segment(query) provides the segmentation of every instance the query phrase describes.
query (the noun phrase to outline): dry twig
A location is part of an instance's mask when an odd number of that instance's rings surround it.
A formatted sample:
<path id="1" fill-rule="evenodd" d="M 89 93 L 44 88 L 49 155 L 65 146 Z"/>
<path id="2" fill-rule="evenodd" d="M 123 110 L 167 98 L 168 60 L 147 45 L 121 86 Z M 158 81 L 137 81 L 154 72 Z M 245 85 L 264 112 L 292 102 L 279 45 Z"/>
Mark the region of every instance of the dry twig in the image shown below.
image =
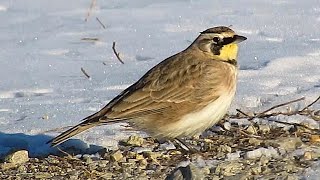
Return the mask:
<path id="1" fill-rule="evenodd" d="M 87 13 L 85 20 L 87 22 L 90 15 L 94 6 L 95 6 L 96 2 L 96 0 L 92 0 L 91 3 L 90 7 Z"/>
<path id="2" fill-rule="evenodd" d="M 268 112 L 269 112 L 274 109 L 287 105 L 300 101 L 305 100 L 305 97 L 304 97 L 294 100 L 284 103 L 274 106 L 258 114 L 256 117 L 258 117 L 262 116 Z"/>
<path id="3" fill-rule="evenodd" d="M 84 75 L 89 79 L 90 79 L 90 77 L 82 67 L 81 66 L 81 70 Z"/>
<path id="4" fill-rule="evenodd" d="M 104 29 L 106 29 L 106 26 L 102 23 L 98 17 L 96 17 L 96 19 L 103 28 Z"/>
<path id="5" fill-rule="evenodd" d="M 82 38 L 81 40 L 86 41 L 99 41 L 99 38 L 95 38 L 85 37 L 86 38 Z"/>
<path id="6" fill-rule="evenodd" d="M 280 107 L 294 103 L 300 101 L 305 100 L 305 97 L 304 97 L 274 106 L 260 113 L 252 113 L 255 115 L 251 116 L 244 112 L 239 109 L 236 109 L 237 112 L 245 116 L 249 121 L 255 118 L 266 118 L 281 115 L 291 116 L 294 115 L 307 115 L 312 116 L 312 112 L 314 112 L 314 110 L 308 110 L 310 107 L 320 100 L 320 95 L 318 98 L 308 105 L 301 110 L 298 110 L 290 112 L 279 112 L 267 113 L 270 112 L 270 111 Z M 318 129 L 314 129 L 302 124 L 284 122 L 276 120 L 272 120 L 272 122 L 281 123 L 281 124 L 290 125 L 301 127 L 305 128 L 306 129 L 320 133 L 320 130 Z M 230 118 L 238 119 L 242 118 L 244 118 L 238 115 L 231 115 Z"/>
<path id="7" fill-rule="evenodd" d="M 246 117 L 250 117 L 250 116 L 239 109 L 236 109 L 236 111 L 246 116 Z"/>
<path id="8" fill-rule="evenodd" d="M 301 111 L 305 111 L 306 110 L 313 105 L 318 101 L 320 100 L 320 94 L 319 97 L 311 103 L 301 110 Z"/>
<path id="9" fill-rule="evenodd" d="M 68 156 L 68 158 L 73 159 L 78 159 L 76 158 L 70 154 L 58 147 L 56 147 L 59 151 Z"/>
<path id="10" fill-rule="evenodd" d="M 112 48 L 115 55 L 119 61 L 123 64 L 124 64 L 124 63 L 120 57 L 120 53 L 117 52 L 115 48 L 116 42 L 113 42 Z"/>

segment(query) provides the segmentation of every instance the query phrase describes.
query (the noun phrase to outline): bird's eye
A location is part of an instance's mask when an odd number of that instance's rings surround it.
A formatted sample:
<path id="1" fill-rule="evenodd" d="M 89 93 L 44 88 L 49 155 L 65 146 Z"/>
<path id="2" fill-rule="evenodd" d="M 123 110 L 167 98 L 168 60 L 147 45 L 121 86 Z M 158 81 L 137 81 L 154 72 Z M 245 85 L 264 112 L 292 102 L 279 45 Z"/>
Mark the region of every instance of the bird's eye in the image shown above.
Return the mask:
<path id="1" fill-rule="evenodd" d="M 220 39 L 219 37 L 214 37 L 213 40 L 216 44 L 219 43 Z"/>

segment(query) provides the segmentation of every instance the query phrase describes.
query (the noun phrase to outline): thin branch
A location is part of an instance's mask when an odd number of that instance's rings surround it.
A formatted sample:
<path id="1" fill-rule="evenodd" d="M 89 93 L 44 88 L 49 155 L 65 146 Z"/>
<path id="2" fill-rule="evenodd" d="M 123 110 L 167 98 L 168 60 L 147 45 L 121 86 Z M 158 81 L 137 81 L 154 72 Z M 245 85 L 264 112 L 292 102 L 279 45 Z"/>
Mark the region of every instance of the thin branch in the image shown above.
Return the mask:
<path id="1" fill-rule="evenodd" d="M 85 22 L 87 22 L 90 15 L 94 6 L 95 6 L 96 2 L 96 0 L 92 0 L 91 3 L 90 7 L 87 13 L 85 20 Z"/>
<path id="2" fill-rule="evenodd" d="M 85 37 L 86 38 L 82 38 L 81 40 L 86 41 L 99 41 L 99 38 L 95 38 Z"/>
<path id="3" fill-rule="evenodd" d="M 58 147 L 56 147 L 59 151 L 68 156 L 69 158 L 74 159 L 75 159 L 74 156 L 73 156 L 65 151 Z"/>
<path id="4" fill-rule="evenodd" d="M 98 17 L 96 17 L 96 19 L 103 28 L 104 29 L 106 29 L 106 26 L 102 23 Z"/>
<path id="5" fill-rule="evenodd" d="M 246 116 L 246 117 L 250 117 L 250 116 L 239 109 L 236 109 L 236 111 Z"/>
<path id="6" fill-rule="evenodd" d="M 84 75 L 89 79 L 90 79 L 90 77 L 82 67 L 81 66 L 81 70 Z"/>
<path id="7" fill-rule="evenodd" d="M 304 111 L 313 105 L 318 101 L 320 100 L 320 95 L 318 98 L 311 103 L 301 110 L 301 112 Z"/>
<path id="8" fill-rule="evenodd" d="M 250 116 L 239 109 L 236 109 L 236 111 L 244 115 L 248 118 L 249 121 L 253 119 L 254 118 L 264 118 L 281 115 L 291 116 L 294 115 L 307 115 L 312 116 L 311 113 L 312 111 L 308 110 L 309 106 L 310 107 L 318 101 L 320 100 L 320 95 L 318 98 L 308 105 L 301 110 L 299 110 L 291 112 L 275 112 L 267 114 L 265 113 L 267 113 L 276 108 L 277 108 L 293 103 L 306 99 L 304 97 L 294 100 L 284 103 L 274 106 L 258 114 L 254 113 L 255 114 L 254 116 Z M 318 129 L 314 129 L 302 124 L 285 122 L 280 121 L 276 120 L 272 120 L 272 122 L 274 122 L 287 125 L 291 125 L 305 128 L 306 129 L 320 133 L 320 130 Z M 236 115 L 232 115 L 229 117 L 235 118 L 239 118 L 237 119 L 243 118 Z"/>
<path id="9" fill-rule="evenodd" d="M 318 132 L 319 134 L 320 130 L 318 129 L 314 129 L 302 124 L 294 123 L 284 122 L 276 120 L 272 120 L 272 122 L 274 122 L 287 125 L 291 125 L 295 126 L 302 127 L 309 130 Z"/>
<path id="10" fill-rule="evenodd" d="M 244 135 L 248 137 L 255 138 L 262 140 L 264 140 L 264 138 L 260 136 L 252 134 L 249 134 L 244 131 L 245 130 L 239 129 L 239 133 Z"/>
<path id="11" fill-rule="evenodd" d="M 117 52 L 115 48 L 116 42 L 113 42 L 113 44 L 112 48 L 115 55 L 119 61 L 123 64 L 124 64 L 124 63 L 120 57 L 118 52 Z"/>
<path id="12" fill-rule="evenodd" d="M 258 114 L 256 117 L 260 117 L 261 115 L 265 114 L 270 111 L 277 108 L 287 105 L 300 101 L 304 100 L 306 98 L 304 97 L 294 100 L 284 103 L 277 105 L 274 106 Z"/>

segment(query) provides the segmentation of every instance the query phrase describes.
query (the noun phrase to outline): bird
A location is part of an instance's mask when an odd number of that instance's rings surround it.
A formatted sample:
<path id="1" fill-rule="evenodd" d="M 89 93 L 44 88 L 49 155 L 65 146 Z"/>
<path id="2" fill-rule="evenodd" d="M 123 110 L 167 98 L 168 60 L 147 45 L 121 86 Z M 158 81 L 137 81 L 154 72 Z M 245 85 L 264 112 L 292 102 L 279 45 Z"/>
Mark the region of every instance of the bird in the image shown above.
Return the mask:
<path id="1" fill-rule="evenodd" d="M 236 90 L 238 66 L 237 60 L 238 52 L 238 44 L 248 38 L 236 34 L 230 27 L 222 26 L 207 29 L 201 32 L 197 38 L 184 50 L 163 60 L 148 71 L 136 82 L 124 90 L 99 111 L 83 119 L 80 123 L 47 142 L 53 147 L 57 146 L 72 137 L 84 131 L 97 126 L 121 122 L 126 122 L 135 129 L 142 131 L 157 139 L 175 139 L 199 135 L 222 119 L 227 112 L 235 95 Z"/>

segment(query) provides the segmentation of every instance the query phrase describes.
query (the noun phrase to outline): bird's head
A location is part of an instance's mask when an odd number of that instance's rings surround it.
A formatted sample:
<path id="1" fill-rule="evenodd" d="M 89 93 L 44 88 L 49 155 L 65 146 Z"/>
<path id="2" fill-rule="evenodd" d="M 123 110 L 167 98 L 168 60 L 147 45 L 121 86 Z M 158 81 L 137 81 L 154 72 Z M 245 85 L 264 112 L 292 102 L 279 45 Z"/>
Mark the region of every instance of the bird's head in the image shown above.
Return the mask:
<path id="1" fill-rule="evenodd" d="M 201 33 L 196 40 L 192 43 L 191 47 L 195 47 L 199 49 L 201 51 L 208 55 L 212 58 L 219 60 L 227 61 L 236 60 L 238 51 L 238 43 L 243 41 L 247 39 L 246 37 L 235 34 L 233 30 L 228 27 L 222 26 L 218 26 L 220 27 L 216 27 L 208 29 L 202 32 Z"/>

